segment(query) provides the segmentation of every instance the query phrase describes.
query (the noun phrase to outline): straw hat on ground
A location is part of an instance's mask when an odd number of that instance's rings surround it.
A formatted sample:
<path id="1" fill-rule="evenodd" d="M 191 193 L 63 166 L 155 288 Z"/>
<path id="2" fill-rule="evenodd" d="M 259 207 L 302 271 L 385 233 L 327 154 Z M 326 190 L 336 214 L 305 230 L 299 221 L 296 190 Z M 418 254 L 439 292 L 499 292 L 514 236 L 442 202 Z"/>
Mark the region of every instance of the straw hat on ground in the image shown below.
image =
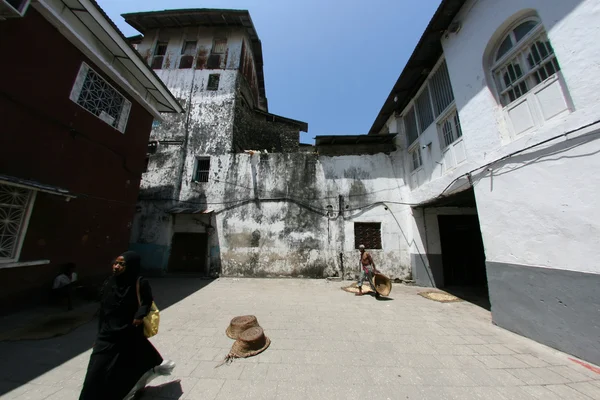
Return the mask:
<path id="1" fill-rule="evenodd" d="M 245 358 L 257 355 L 259 354 L 268 348 L 271 342 L 269 338 L 265 336 L 262 327 L 256 326 L 248 329 L 240 333 L 238 338 L 227 355 L 222 362 L 215 366 L 215 369 L 225 364 L 229 364 L 236 358 Z"/>
<path id="2" fill-rule="evenodd" d="M 384 296 L 388 296 L 391 291 L 392 288 L 392 284 L 390 279 L 386 276 L 382 274 L 374 274 L 373 281 L 376 290 L 380 295 Z"/>
<path id="3" fill-rule="evenodd" d="M 256 317 L 252 315 L 248 315 L 244 316 L 239 316 L 232 319 L 226 331 L 227 336 L 232 339 L 238 339 L 239 335 L 246 330 L 251 328 L 260 326 L 258 322 Z"/>
<path id="4" fill-rule="evenodd" d="M 241 333 L 236 341 L 233 345 L 230 353 L 233 357 L 242 358 L 250 357 L 259 354 L 269 347 L 271 342 L 269 338 L 265 336 L 263 329 L 260 327 L 252 327 Z"/>

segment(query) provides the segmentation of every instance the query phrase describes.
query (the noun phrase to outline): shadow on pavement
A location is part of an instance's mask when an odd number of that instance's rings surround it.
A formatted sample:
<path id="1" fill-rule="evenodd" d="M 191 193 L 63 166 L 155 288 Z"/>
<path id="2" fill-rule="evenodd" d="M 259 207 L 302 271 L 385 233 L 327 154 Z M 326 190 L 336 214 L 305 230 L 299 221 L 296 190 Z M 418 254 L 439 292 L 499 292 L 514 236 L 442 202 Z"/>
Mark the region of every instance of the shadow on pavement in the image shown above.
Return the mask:
<path id="1" fill-rule="evenodd" d="M 175 380 L 161 385 L 155 386 L 147 386 L 143 391 L 140 396 L 136 396 L 136 399 L 152 399 L 156 398 L 179 399 L 183 395 L 183 391 L 180 380 Z"/>
<path id="2" fill-rule="evenodd" d="M 97 327 L 97 320 L 93 319 L 92 321 L 81 326 L 68 334 L 50 339 L 7 342 L 0 342 L 0 397 L 29 382 L 33 381 L 62 364 L 79 356 L 91 348 L 95 339 Z M 159 309 L 164 310 L 177 303 L 210 284 L 212 280 L 193 278 L 166 277 L 162 278 L 150 279 L 154 296 Z M 56 382 L 68 378 L 61 376 L 44 376 L 41 380 L 51 379 Z M 87 356 L 77 361 L 77 368 L 86 367 L 88 361 Z M 11 328 L 6 321 L 10 321 L 10 316 L 2 321 L 2 329 L 10 330 Z M 96 307 L 96 304 L 88 304 L 83 307 Z"/>
<path id="3" fill-rule="evenodd" d="M 491 311 L 491 306 L 488 293 L 488 289 L 485 287 L 457 287 L 452 286 L 448 287 L 444 287 L 443 290 L 465 301 L 483 308 L 488 311 Z"/>

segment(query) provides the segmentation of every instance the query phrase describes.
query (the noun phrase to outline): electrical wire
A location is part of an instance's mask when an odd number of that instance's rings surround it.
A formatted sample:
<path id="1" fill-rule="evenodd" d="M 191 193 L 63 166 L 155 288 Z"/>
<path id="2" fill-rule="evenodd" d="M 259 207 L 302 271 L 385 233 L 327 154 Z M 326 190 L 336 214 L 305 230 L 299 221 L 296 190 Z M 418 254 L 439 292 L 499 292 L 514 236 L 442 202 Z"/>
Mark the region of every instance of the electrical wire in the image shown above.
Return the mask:
<path id="1" fill-rule="evenodd" d="M 552 137 L 532 145 L 516 151 L 506 155 L 488 163 L 459 176 L 452 181 L 446 187 L 435 199 L 439 199 L 443 197 L 445 192 L 456 182 L 461 179 L 466 177 L 469 178 L 475 172 L 480 170 L 491 166 L 497 163 L 513 157 L 524 152 L 543 145 L 553 141 L 577 132 L 595 125 L 600 123 L 600 119 L 595 121 L 574 129 Z M 590 134 L 600 134 L 600 130 L 595 132 L 590 132 Z"/>

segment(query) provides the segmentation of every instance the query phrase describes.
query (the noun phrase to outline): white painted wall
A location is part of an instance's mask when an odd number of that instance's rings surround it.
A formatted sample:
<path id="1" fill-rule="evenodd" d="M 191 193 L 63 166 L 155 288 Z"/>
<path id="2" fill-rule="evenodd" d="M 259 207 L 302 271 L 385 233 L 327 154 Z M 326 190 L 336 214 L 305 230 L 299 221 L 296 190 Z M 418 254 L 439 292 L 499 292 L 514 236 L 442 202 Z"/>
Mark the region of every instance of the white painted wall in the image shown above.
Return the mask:
<path id="1" fill-rule="evenodd" d="M 467 161 L 447 173 L 434 163 L 439 157 L 439 137 L 435 129 L 428 129 L 419 140 L 421 144 L 432 142 L 432 149 L 423 153 L 425 179 L 410 194 L 410 202 L 417 203 L 435 198 L 452 182 L 466 172 L 511 153 L 565 132 L 584 126 L 600 119 L 600 25 L 600 4 L 593 0 L 550 2 L 539 0 L 475 0 L 467 2 L 456 19 L 462 26 L 461 30 L 442 41 L 462 126 Z M 597 126 L 527 152 L 506 162 L 493 165 L 492 170 L 474 174 L 473 178 L 487 261 L 502 262 L 599 273 L 600 267 L 593 257 L 599 244 L 600 216 L 592 204 L 596 204 L 598 183 L 597 171 L 599 160 Z M 566 102 L 572 105 L 570 109 L 521 134 L 517 135 L 490 85 L 486 61 L 492 47 L 515 17 L 534 9 L 542 21 L 561 67 L 560 78 L 567 89 Z M 468 188 L 469 183 L 463 178 L 454 184 L 448 192 Z"/>

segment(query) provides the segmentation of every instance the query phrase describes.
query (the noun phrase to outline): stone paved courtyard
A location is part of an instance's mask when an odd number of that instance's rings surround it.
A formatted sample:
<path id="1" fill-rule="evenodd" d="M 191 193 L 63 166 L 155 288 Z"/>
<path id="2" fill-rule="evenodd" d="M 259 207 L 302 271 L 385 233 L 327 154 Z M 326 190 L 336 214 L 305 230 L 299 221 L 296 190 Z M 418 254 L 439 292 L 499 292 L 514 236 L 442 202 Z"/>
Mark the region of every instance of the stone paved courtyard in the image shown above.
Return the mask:
<path id="1" fill-rule="evenodd" d="M 569 356 L 494 326 L 488 311 L 466 302 L 438 303 L 417 295 L 423 288 L 395 285 L 389 299 L 379 301 L 370 296 L 357 297 L 339 289 L 344 283 L 321 280 L 219 279 L 213 282 L 196 279 L 168 278 L 152 281 L 156 300 L 161 310 L 161 333 L 152 340 L 160 352 L 178 364 L 172 377 L 153 381 L 143 399 L 181 399 L 200 400 L 223 399 L 436 399 L 600 399 L 600 374 L 573 362 Z M 90 322 L 65 336 L 48 340 L 0 343 L 0 398 L 26 400 L 50 399 L 66 400 L 77 399 L 94 338 L 95 322 Z M 227 353 L 233 342 L 224 333 L 232 316 L 254 313 L 272 342 L 271 347 L 259 356 L 214 368 Z"/>

